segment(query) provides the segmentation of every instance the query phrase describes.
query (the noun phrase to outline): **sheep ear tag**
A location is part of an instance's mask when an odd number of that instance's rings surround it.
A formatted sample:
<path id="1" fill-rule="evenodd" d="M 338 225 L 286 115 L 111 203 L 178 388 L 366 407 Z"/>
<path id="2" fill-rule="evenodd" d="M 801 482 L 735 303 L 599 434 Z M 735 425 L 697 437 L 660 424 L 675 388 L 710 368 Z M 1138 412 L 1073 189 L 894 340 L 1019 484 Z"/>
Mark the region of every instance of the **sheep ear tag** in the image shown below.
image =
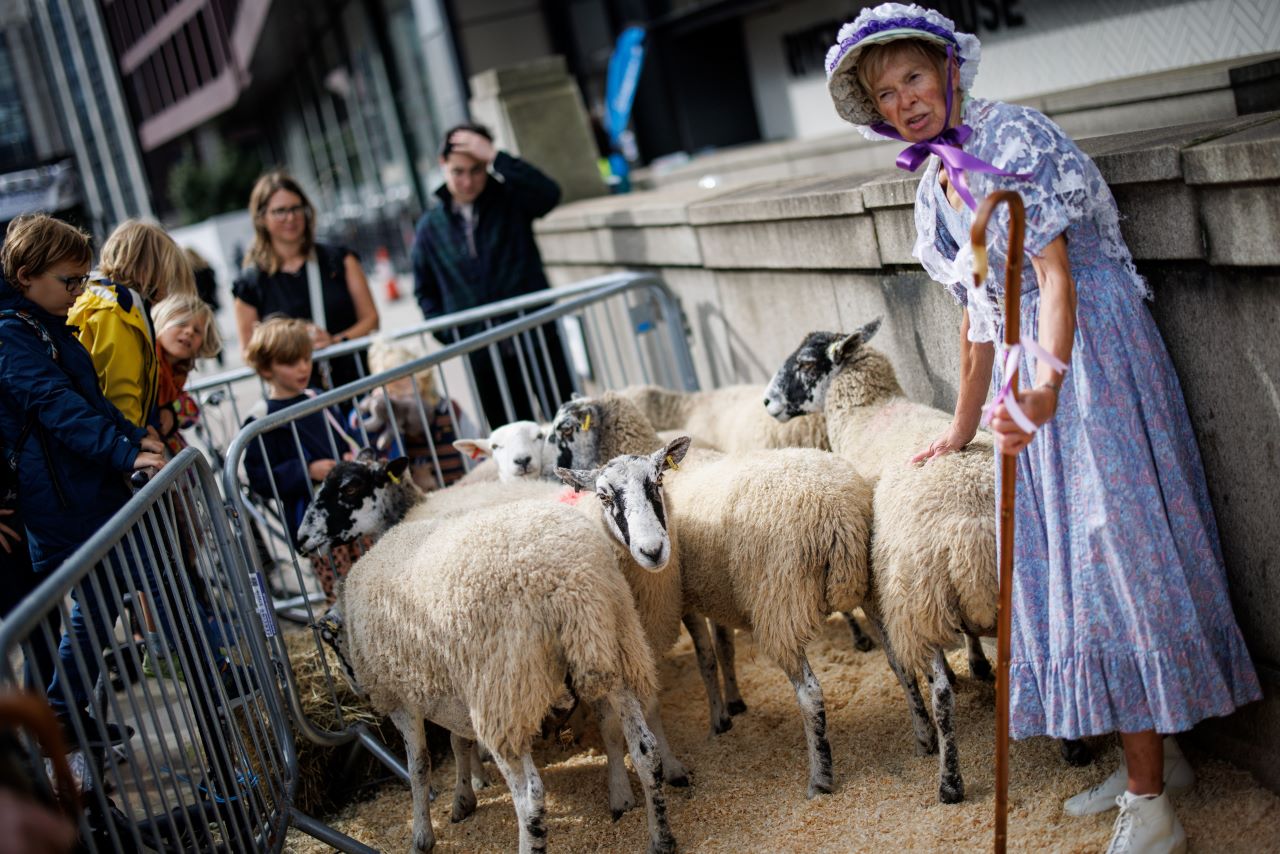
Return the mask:
<path id="1" fill-rule="evenodd" d="M 826 354 L 829 360 L 833 363 L 837 361 L 842 340 L 836 340 L 828 346 Z"/>
<path id="2" fill-rule="evenodd" d="M 474 448 L 469 452 L 470 459 L 475 460 L 479 460 L 483 456 L 483 452 L 478 448 Z"/>
<path id="3" fill-rule="evenodd" d="M 589 432 L 591 428 L 591 414 L 592 413 L 588 412 L 585 417 L 584 421 L 582 423 L 582 430 L 585 432 Z"/>
<path id="4" fill-rule="evenodd" d="M 387 472 L 389 478 L 393 484 L 398 485 L 400 484 L 400 478 L 394 473 L 389 470 Z"/>
<path id="5" fill-rule="evenodd" d="M 668 467 L 673 470 L 679 471 L 679 466 L 676 462 L 671 454 L 668 454 L 665 460 Z"/>

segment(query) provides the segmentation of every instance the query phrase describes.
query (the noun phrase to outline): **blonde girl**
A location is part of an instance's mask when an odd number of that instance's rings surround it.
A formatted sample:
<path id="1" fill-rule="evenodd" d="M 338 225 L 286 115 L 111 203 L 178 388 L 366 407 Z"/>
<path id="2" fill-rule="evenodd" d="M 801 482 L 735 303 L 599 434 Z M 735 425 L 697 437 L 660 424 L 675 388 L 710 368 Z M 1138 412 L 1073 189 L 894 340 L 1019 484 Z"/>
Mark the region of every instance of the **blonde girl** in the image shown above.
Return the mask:
<path id="1" fill-rule="evenodd" d="M 199 408 L 194 399 L 185 390 L 187 379 L 197 359 L 214 358 L 221 350 L 222 345 L 211 307 L 198 296 L 191 294 L 173 294 L 152 306 L 151 315 L 156 336 L 156 351 L 158 370 L 158 397 L 156 427 L 167 447 L 175 454 L 187 445 L 178 430 L 194 426 L 199 416 Z"/>
<path id="2" fill-rule="evenodd" d="M 158 400 L 159 368 L 149 306 L 172 294 L 195 295 L 194 275 L 184 253 L 158 224 L 130 219 L 117 227 L 103 244 L 99 266 L 85 292 L 79 297 L 69 314 L 69 323 L 79 328 L 79 339 L 92 356 L 99 383 L 106 397 L 136 426 L 150 426 Z"/>

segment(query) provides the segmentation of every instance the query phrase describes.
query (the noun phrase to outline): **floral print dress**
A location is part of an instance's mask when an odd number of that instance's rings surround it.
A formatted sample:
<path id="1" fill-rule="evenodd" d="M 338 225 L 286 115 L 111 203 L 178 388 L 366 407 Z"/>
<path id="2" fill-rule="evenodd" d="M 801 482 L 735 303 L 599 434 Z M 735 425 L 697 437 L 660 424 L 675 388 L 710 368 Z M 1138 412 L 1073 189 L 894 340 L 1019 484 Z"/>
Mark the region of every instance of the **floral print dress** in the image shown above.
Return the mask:
<path id="1" fill-rule="evenodd" d="M 1121 236 L 1115 201 L 1093 162 L 1048 118 L 1030 108 L 974 99 L 965 104 L 964 119 L 974 130 L 965 151 L 1026 179 L 968 173 L 975 199 L 998 189 L 1014 189 L 1027 203 L 1026 253 L 1037 254 L 1064 232 L 1078 300 L 1073 350 L 1055 415 L 1017 460 L 1016 542 L 1011 674 L 1011 735 L 1075 738 L 1117 731 L 1181 732 L 1207 717 L 1224 715 L 1262 694 L 1230 604 L 1219 540 L 1198 450 L 1177 376 L 1143 298 L 1150 295 Z M 972 258 L 968 239 L 973 212 L 953 210 L 939 184 L 935 156 L 916 194 L 917 259 L 970 313 L 970 339 L 999 341 L 1008 213 L 1003 205 L 988 234 L 992 273 L 981 288 L 971 288 Z M 1029 258 L 1024 258 L 1021 328 L 1024 335 L 1037 335 L 1041 296 Z M 1024 354 L 1018 375 L 1023 389 L 1034 383 L 1035 361 Z"/>

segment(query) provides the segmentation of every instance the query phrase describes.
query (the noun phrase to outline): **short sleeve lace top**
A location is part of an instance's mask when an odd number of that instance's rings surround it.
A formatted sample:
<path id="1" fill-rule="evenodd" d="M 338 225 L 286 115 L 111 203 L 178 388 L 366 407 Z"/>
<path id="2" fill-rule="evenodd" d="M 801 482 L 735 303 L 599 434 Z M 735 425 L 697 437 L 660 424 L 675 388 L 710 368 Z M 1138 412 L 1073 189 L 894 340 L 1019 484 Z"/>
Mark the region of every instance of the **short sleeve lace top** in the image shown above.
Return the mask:
<path id="1" fill-rule="evenodd" d="M 1026 208 L 1025 253 L 1038 256 L 1060 234 L 1066 234 L 1070 264 L 1113 264 L 1143 297 L 1151 298 L 1146 282 L 1137 272 L 1121 233 L 1115 200 L 1093 161 L 1051 120 L 1038 111 L 1023 106 L 971 98 L 964 105 L 964 121 L 975 130 L 964 150 L 1008 172 L 1031 175 L 1026 179 L 973 172 L 966 173 L 974 197 L 980 200 L 995 190 L 1012 189 L 1022 195 Z M 918 234 L 912 253 L 934 280 L 942 283 L 959 304 L 970 309 L 969 339 L 976 342 L 996 341 L 1001 325 L 996 307 L 1003 293 L 1004 266 L 1007 253 L 1008 208 L 1001 207 L 992 221 L 987 239 L 991 273 L 981 289 L 971 288 L 973 257 L 968 235 L 974 212 L 952 208 L 938 182 L 939 158 L 932 157 L 917 189 L 914 214 Z M 1030 261 L 1025 259 L 1023 292 L 1034 292 L 1038 288 Z"/>

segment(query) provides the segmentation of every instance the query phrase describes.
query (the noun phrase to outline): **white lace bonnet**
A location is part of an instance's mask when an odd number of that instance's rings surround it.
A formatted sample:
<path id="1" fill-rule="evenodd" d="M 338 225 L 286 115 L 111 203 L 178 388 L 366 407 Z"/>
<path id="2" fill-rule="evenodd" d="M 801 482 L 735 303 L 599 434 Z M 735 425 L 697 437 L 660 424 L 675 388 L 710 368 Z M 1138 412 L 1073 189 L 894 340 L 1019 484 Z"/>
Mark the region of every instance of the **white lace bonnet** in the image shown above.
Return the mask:
<path id="1" fill-rule="evenodd" d="M 953 21 L 937 12 L 914 5 L 888 2 L 862 11 L 855 20 L 842 26 L 837 36 L 836 44 L 829 49 L 825 62 L 829 91 L 838 114 L 851 123 L 868 139 L 885 139 L 871 127 L 883 120 L 869 95 L 863 90 L 856 77 L 857 60 L 862 51 L 869 46 L 907 38 L 920 39 L 955 48 L 959 69 L 961 92 L 968 92 L 977 76 L 981 49 L 979 39 L 971 34 L 957 32 Z"/>

